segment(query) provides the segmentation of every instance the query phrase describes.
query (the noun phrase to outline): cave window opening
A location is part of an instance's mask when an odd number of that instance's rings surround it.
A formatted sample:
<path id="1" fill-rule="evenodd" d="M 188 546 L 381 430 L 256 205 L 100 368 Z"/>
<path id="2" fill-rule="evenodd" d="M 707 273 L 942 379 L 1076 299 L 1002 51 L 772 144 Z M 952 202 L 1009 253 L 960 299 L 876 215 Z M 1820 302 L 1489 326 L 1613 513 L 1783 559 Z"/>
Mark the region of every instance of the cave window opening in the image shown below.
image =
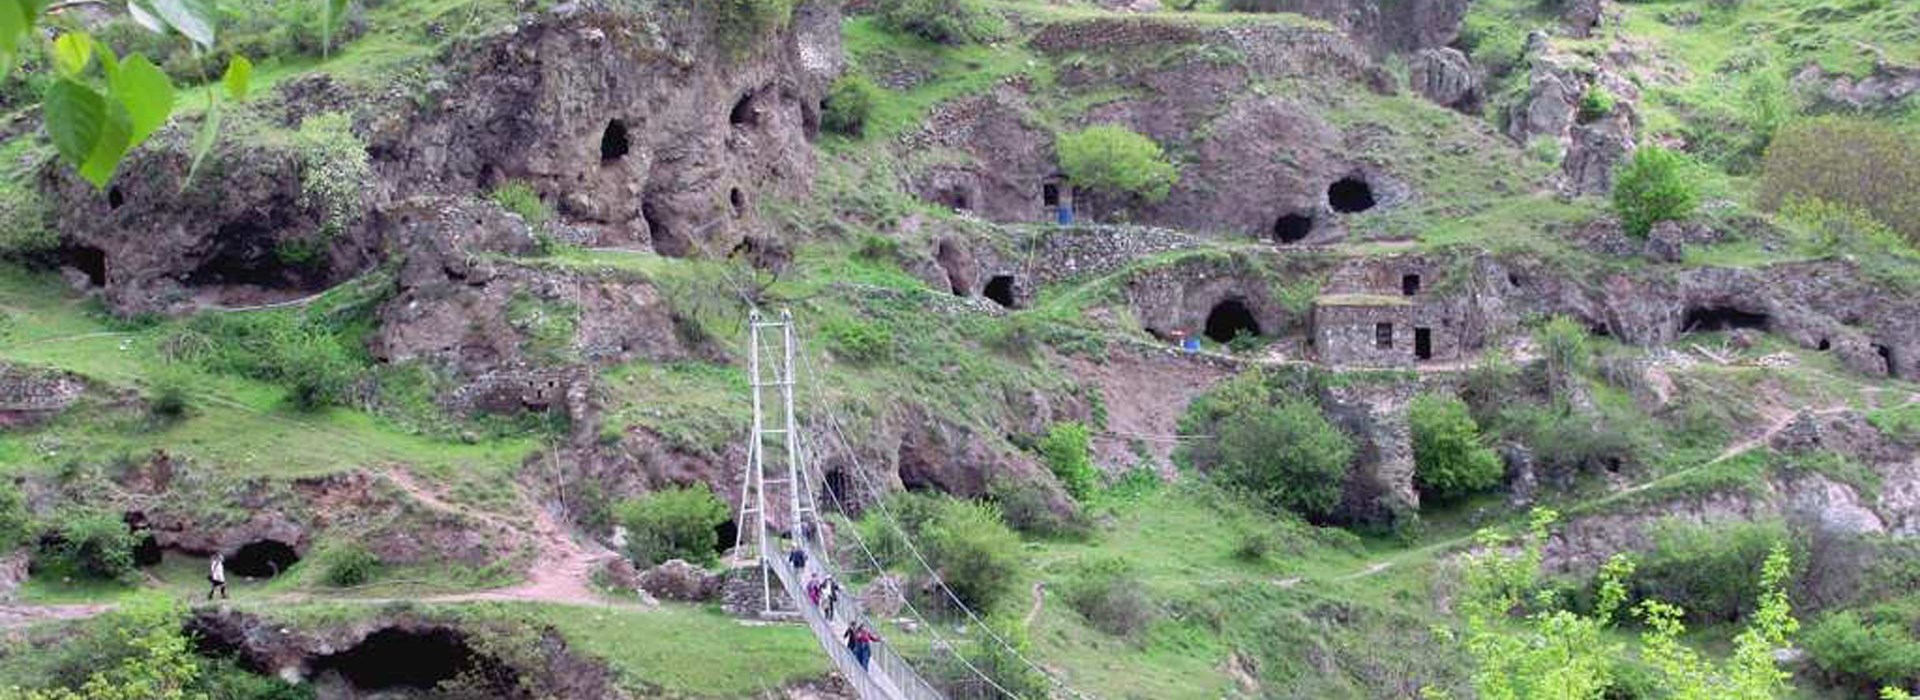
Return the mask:
<path id="1" fill-rule="evenodd" d="M 74 268 L 85 274 L 90 284 L 95 287 L 104 286 L 107 281 L 106 254 L 100 249 L 88 246 L 75 246 L 62 249 L 63 264 Z"/>
<path id="2" fill-rule="evenodd" d="M 122 191 L 117 185 L 109 189 L 107 197 L 108 203 L 111 209 L 119 209 L 124 203 L 124 195 Z"/>
<path id="3" fill-rule="evenodd" d="M 733 213 L 736 218 L 745 216 L 746 211 L 746 199 L 742 189 L 735 187 L 729 191 L 729 200 Z"/>
<path id="4" fill-rule="evenodd" d="M 602 163 L 623 159 L 628 153 L 630 148 L 629 134 L 623 119 L 614 119 L 609 121 L 604 130 L 600 145 L 600 152 Z"/>
<path id="5" fill-rule="evenodd" d="M 736 521 L 731 518 L 720 523 L 714 527 L 715 538 L 714 543 L 714 550 L 716 554 L 724 554 L 735 545 L 739 533 Z"/>
<path id="6" fill-rule="evenodd" d="M 1404 296 L 1416 296 L 1420 290 L 1421 284 L 1421 277 L 1417 274 L 1407 274 L 1402 276 L 1401 285 L 1401 291 Z"/>
<path id="7" fill-rule="evenodd" d="M 1431 328 L 1417 327 L 1414 330 L 1414 345 L 1416 358 L 1420 360 L 1428 360 L 1432 358 Z"/>
<path id="8" fill-rule="evenodd" d="M 1510 286 L 1517 289 L 1523 285 L 1523 280 L 1518 274 L 1510 273 L 1506 276 Z"/>
<path id="9" fill-rule="evenodd" d="M 1695 307 L 1687 310 L 1682 326 L 1685 332 L 1711 332 L 1741 329 L 1751 329 L 1764 330 L 1768 323 L 1768 316 L 1764 313 L 1752 313 L 1726 307 Z"/>
<path id="10" fill-rule="evenodd" d="M 430 690 L 444 682 L 485 670 L 480 658 L 457 631 L 445 629 L 415 631 L 387 628 L 372 633 L 358 644 L 342 652 L 322 658 L 316 665 L 319 669 L 337 672 L 358 690 L 369 691 L 400 689 Z"/>
<path id="11" fill-rule="evenodd" d="M 1059 206 L 1060 200 L 1060 192 L 1058 183 L 1049 182 L 1042 185 L 1042 194 L 1043 206 L 1048 207 L 1055 207 Z"/>
<path id="12" fill-rule="evenodd" d="M 823 486 L 830 501 L 843 507 L 850 508 L 852 504 L 852 493 L 850 480 L 846 472 L 836 469 L 825 473 L 823 480 Z"/>
<path id="13" fill-rule="evenodd" d="M 1238 299 L 1226 299 L 1216 304 L 1208 314 L 1205 324 L 1205 334 L 1209 339 L 1219 343 L 1229 343 L 1241 334 L 1258 336 L 1261 332 L 1258 322 L 1242 300 Z"/>
<path id="14" fill-rule="evenodd" d="M 1611 332 L 1607 322 L 1601 321 L 1590 325 L 1589 330 L 1590 334 L 1597 337 L 1611 337 Z"/>
<path id="15" fill-rule="evenodd" d="M 1005 308 L 1016 308 L 1015 279 L 1014 275 L 996 275 L 990 279 L 983 291 L 983 296 L 995 302 Z"/>
<path id="16" fill-rule="evenodd" d="M 1310 215 L 1297 213 L 1290 213 L 1278 217 L 1274 223 L 1272 232 L 1276 241 L 1282 243 L 1294 243 L 1305 239 L 1311 232 L 1313 225 L 1313 220 Z"/>
<path id="17" fill-rule="evenodd" d="M 1817 346 L 1817 350 L 1822 351 L 1827 351 L 1831 349 L 1831 344 L 1829 339 L 1825 338 L 1821 338 L 1818 342 Z"/>
<path id="18" fill-rule="evenodd" d="M 1393 345 L 1393 325 L 1390 323 L 1376 323 L 1375 328 L 1375 346 L 1379 349 L 1391 349 Z"/>
<path id="19" fill-rule="evenodd" d="M 971 210 L 971 203 L 970 198 L 965 190 L 956 187 L 941 191 L 937 197 L 938 203 L 956 211 L 964 211 Z"/>
<path id="20" fill-rule="evenodd" d="M 1876 344 L 1872 346 L 1882 359 L 1884 363 L 1887 376 L 1891 378 L 1900 378 L 1897 369 L 1896 357 L 1892 347 L 1885 345 Z"/>
<path id="21" fill-rule="evenodd" d="M 652 245 L 656 253 L 669 257 L 684 257 L 688 252 L 688 243 L 677 236 L 669 224 L 663 219 L 651 198 L 647 198 L 642 204 L 642 217 L 648 228 Z"/>
<path id="22" fill-rule="evenodd" d="M 1363 178 L 1350 176 L 1334 182 L 1328 189 L 1328 203 L 1334 211 L 1342 213 L 1356 213 L 1366 211 L 1374 207 L 1376 203 L 1371 187 Z"/>
<path id="23" fill-rule="evenodd" d="M 758 112 L 753 106 L 752 102 L 753 94 L 749 93 L 738 99 L 729 113 L 729 123 L 735 126 L 754 126 L 758 124 L 759 117 Z"/>
<path id="24" fill-rule="evenodd" d="M 163 558 L 162 548 L 153 534 L 135 531 L 140 538 L 133 551 L 133 555 L 136 566 L 143 567 L 148 567 L 160 564 Z"/>
<path id="25" fill-rule="evenodd" d="M 225 568 L 235 574 L 251 578 L 270 578 L 278 576 L 299 561 L 299 556 L 292 546 L 277 540 L 266 539 L 247 543 L 226 559 Z"/>

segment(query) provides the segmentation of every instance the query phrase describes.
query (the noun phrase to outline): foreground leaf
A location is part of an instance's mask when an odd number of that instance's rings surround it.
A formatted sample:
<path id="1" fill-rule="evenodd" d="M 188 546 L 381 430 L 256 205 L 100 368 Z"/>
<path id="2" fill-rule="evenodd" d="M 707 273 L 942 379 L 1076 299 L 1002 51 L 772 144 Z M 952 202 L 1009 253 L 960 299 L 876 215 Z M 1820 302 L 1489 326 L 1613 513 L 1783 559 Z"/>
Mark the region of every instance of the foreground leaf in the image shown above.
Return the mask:
<path id="1" fill-rule="evenodd" d="M 231 60 L 222 79 L 223 84 L 229 97 L 235 101 L 244 100 L 250 91 L 250 82 L 253 71 L 253 67 L 251 63 L 245 56 L 235 55 Z"/>
<path id="2" fill-rule="evenodd" d="M 75 167 L 81 166 L 91 156 L 104 128 L 106 117 L 106 100 L 87 86 L 65 79 L 59 79 L 49 89 L 43 103 L 44 124 L 61 157 Z"/>
<path id="3" fill-rule="evenodd" d="M 131 125 L 127 110 L 117 102 L 106 100 L 104 104 L 104 118 L 99 138 L 87 160 L 79 168 L 80 174 L 97 188 L 104 188 L 115 172 L 131 146 Z"/>
<path id="4" fill-rule="evenodd" d="M 322 39 L 324 58 L 330 53 L 332 33 L 337 23 L 345 14 L 347 6 L 347 0 L 323 0 Z"/>
<path id="5" fill-rule="evenodd" d="M 219 127 L 221 116 L 218 102 L 214 98 L 210 87 L 208 93 L 208 103 L 200 131 L 196 135 L 192 148 L 192 159 L 187 176 L 183 181 L 180 188 L 183 192 L 191 183 L 214 145 Z"/>
<path id="6" fill-rule="evenodd" d="M 137 146 L 168 120 L 174 104 L 174 88 L 165 74 L 140 53 L 126 58 L 118 72 L 111 75 L 110 86 L 113 95 L 126 110 L 131 128 L 128 147 Z"/>
<path id="7" fill-rule="evenodd" d="M 94 51 L 92 38 L 81 32 L 67 32 L 55 39 L 53 55 L 55 67 L 63 77 L 76 78 L 87 68 Z"/>
<path id="8" fill-rule="evenodd" d="M 215 38 L 214 20 L 215 16 L 212 0 L 153 0 L 152 6 L 156 13 L 169 25 L 187 37 L 203 49 L 212 50 Z"/>
<path id="9" fill-rule="evenodd" d="M 161 19 L 151 7 L 146 0 L 130 0 L 127 4 L 128 13 L 136 23 L 152 32 L 164 34 L 168 31 L 168 26 L 165 20 Z"/>

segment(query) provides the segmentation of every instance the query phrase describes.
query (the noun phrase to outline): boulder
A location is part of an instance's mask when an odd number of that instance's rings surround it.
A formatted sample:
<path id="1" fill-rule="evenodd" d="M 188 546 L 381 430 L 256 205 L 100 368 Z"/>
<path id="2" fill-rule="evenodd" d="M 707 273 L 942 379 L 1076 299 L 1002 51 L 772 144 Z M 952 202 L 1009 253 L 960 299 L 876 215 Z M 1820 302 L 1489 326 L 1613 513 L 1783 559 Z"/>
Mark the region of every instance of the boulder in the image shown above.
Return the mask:
<path id="1" fill-rule="evenodd" d="M 1482 85 L 1468 58 L 1458 50 L 1450 47 L 1424 49 L 1415 54 L 1409 65 L 1411 89 L 1434 103 L 1466 113 L 1476 113 L 1480 110 L 1483 97 Z"/>
<path id="2" fill-rule="evenodd" d="M 26 549 L 20 549 L 0 556 L 0 603 L 11 602 L 16 599 L 19 587 L 24 584 L 29 575 L 30 551 Z"/>
<path id="3" fill-rule="evenodd" d="M 1566 28 L 1569 36 L 1577 38 L 1589 38 L 1593 30 L 1599 23 L 1602 16 L 1602 0 L 1567 0 L 1562 15 L 1563 24 Z"/>
<path id="4" fill-rule="evenodd" d="M 882 575 L 869 582 L 860 592 L 860 601 L 862 608 L 869 617 L 889 618 L 898 614 L 905 604 L 902 580 L 896 575 Z"/>
<path id="5" fill-rule="evenodd" d="M 660 599 L 684 602 L 705 602 L 715 599 L 722 589 L 722 575 L 711 572 L 680 559 L 673 559 L 640 573 L 635 581 L 640 588 Z"/>

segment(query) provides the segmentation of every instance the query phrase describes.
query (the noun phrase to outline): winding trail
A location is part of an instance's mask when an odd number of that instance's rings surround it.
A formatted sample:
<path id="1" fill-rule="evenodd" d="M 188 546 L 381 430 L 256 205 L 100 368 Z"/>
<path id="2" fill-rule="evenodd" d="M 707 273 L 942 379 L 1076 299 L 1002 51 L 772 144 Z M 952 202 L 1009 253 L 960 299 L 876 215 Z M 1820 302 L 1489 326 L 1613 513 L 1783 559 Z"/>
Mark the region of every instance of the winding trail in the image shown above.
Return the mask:
<path id="1" fill-rule="evenodd" d="M 1045 597 L 1045 581 L 1038 581 L 1032 587 L 1032 602 L 1030 608 L 1023 619 L 1023 627 L 1030 629 L 1038 615 L 1043 611 Z"/>

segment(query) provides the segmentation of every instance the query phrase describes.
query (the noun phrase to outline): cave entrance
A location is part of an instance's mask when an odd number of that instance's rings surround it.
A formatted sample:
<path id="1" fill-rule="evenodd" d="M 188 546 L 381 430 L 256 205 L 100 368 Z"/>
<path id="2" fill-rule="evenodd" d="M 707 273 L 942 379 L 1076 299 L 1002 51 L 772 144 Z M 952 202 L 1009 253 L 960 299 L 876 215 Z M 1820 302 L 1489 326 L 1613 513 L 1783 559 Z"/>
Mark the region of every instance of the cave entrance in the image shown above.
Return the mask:
<path id="1" fill-rule="evenodd" d="M 753 106 L 753 93 L 748 93 L 738 99 L 731 109 L 729 116 L 729 124 L 736 126 L 758 126 L 759 116 L 758 111 Z"/>
<path id="2" fill-rule="evenodd" d="M 292 546 L 278 540 L 264 539 L 245 544 L 225 560 L 225 568 L 235 574 L 251 578 L 272 578 L 286 571 L 299 561 L 299 556 Z"/>
<path id="3" fill-rule="evenodd" d="M 223 223 L 216 231 L 213 251 L 184 280 L 188 286 L 250 285 L 275 290 L 317 288 L 328 265 L 326 244 L 303 241 L 278 241 L 272 232 L 281 227 L 276 221 L 250 221 Z"/>
<path id="4" fill-rule="evenodd" d="M 1827 351 L 1831 349 L 1831 345 L 1830 340 L 1826 338 L 1823 338 L 1818 341 L 1817 350 L 1822 351 Z"/>
<path id="5" fill-rule="evenodd" d="M 1401 291 L 1404 296 L 1413 296 L 1418 294 L 1421 286 L 1421 277 L 1417 274 L 1407 274 L 1402 276 L 1401 287 Z"/>
<path id="6" fill-rule="evenodd" d="M 148 567 L 160 564 L 163 559 L 163 551 L 154 534 L 135 531 L 140 538 L 133 551 L 133 555 L 136 566 L 143 567 Z"/>
<path id="7" fill-rule="evenodd" d="M 387 628 L 373 632 L 358 644 L 342 652 L 321 658 L 315 664 L 316 670 L 337 672 L 358 691 L 374 691 L 408 689 L 430 690 L 444 682 L 464 677 L 485 679 L 495 689 L 511 689 L 516 676 L 512 671 L 488 662 L 470 647 L 462 634 L 450 629 L 440 628 L 418 631 Z"/>
<path id="8" fill-rule="evenodd" d="M 939 191 L 936 196 L 937 203 L 957 211 L 967 211 L 972 209 L 969 194 L 963 187 L 951 187 Z"/>
<path id="9" fill-rule="evenodd" d="M 687 241 L 677 236 L 670 225 L 662 217 L 652 197 L 646 197 L 642 204 L 642 218 L 648 227 L 651 243 L 656 253 L 669 257 L 685 257 L 689 252 L 689 245 Z"/>
<path id="10" fill-rule="evenodd" d="M 125 200 L 123 192 L 117 185 L 109 189 L 107 197 L 110 209 L 116 210 L 122 206 Z"/>
<path id="11" fill-rule="evenodd" d="M 993 276 L 983 290 L 983 296 L 1008 309 L 1017 308 L 1015 289 L 1015 276 L 1002 274 Z"/>
<path id="12" fill-rule="evenodd" d="M 714 550 L 716 554 L 724 554 L 735 545 L 739 533 L 736 521 L 731 518 L 714 527 L 715 538 L 714 543 Z"/>
<path id="13" fill-rule="evenodd" d="M 1218 343 L 1229 343 L 1242 333 L 1256 336 L 1260 334 L 1261 330 L 1255 317 L 1241 299 L 1226 299 L 1216 304 L 1209 313 L 1205 323 L 1205 336 Z"/>
<path id="14" fill-rule="evenodd" d="M 1875 344 L 1872 347 L 1881 358 L 1885 366 L 1887 376 L 1891 378 L 1899 378 L 1899 374 L 1897 370 L 1896 354 L 1893 348 L 1887 345 Z"/>
<path id="15" fill-rule="evenodd" d="M 1057 207 L 1060 203 L 1060 189 L 1058 184 L 1053 182 L 1047 182 L 1042 185 L 1042 198 L 1044 207 Z"/>
<path id="16" fill-rule="evenodd" d="M 623 119 L 611 119 L 605 127 L 600 144 L 600 156 L 603 163 L 619 160 L 628 154 L 630 147 L 629 133 Z"/>
<path id="17" fill-rule="evenodd" d="M 729 202 L 735 218 L 744 217 L 747 205 L 745 196 L 742 190 L 738 187 L 730 188 L 729 195 Z"/>
<path id="18" fill-rule="evenodd" d="M 937 246 L 935 255 L 936 261 L 947 278 L 948 289 L 955 296 L 964 297 L 969 295 L 971 288 L 971 278 L 967 270 L 970 260 L 965 251 L 948 240 L 941 240 Z"/>
<path id="19" fill-rule="evenodd" d="M 843 509 L 850 509 L 852 496 L 851 485 L 848 475 L 843 471 L 837 469 L 826 472 L 823 478 L 823 485 L 829 499 Z"/>
<path id="20" fill-rule="evenodd" d="M 1309 214 L 1291 213 L 1278 217 L 1273 225 L 1272 234 L 1276 241 L 1280 243 L 1294 243 L 1305 239 L 1311 232 L 1313 225 L 1313 219 Z"/>
<path id="21" fill-rule="evenodd" d="M 1682 324 L 1683 332 L 1711 332 L 1741 329 L 1750 329 L 1765 330 L 1770 319 L 1766 313 L 1752 313 L 1728 307 L 1689 307 Z"/>
<path id="22" fill-rule="evenodd" d="M 1363 212 L 1372 208 L 1377 204 L 1370 185 L 1363 179 L 1356 176 L 1349 176 L 1334 182 L 1328 189 L 1328 199 L 1330 207 L 1336 212 L 1345 213 Z"/>
<path id="23" fill-rule="evenodd" d="M 71 267 L 85 274 L 90 284 L 95 287 L 105 286 L 107 280 L 106 255 L 101 249 L 88 246 L 71 246 L 60 249 L 61 262 L 64 266 Z"/>
<path id="24" fill-rule="evenodd" d="M 1428 360 L 1432 358 L 1431 328 L 1415 327 L 1414 332 L 1414 348 L 1416 358 L 1420 360 Z"/>

